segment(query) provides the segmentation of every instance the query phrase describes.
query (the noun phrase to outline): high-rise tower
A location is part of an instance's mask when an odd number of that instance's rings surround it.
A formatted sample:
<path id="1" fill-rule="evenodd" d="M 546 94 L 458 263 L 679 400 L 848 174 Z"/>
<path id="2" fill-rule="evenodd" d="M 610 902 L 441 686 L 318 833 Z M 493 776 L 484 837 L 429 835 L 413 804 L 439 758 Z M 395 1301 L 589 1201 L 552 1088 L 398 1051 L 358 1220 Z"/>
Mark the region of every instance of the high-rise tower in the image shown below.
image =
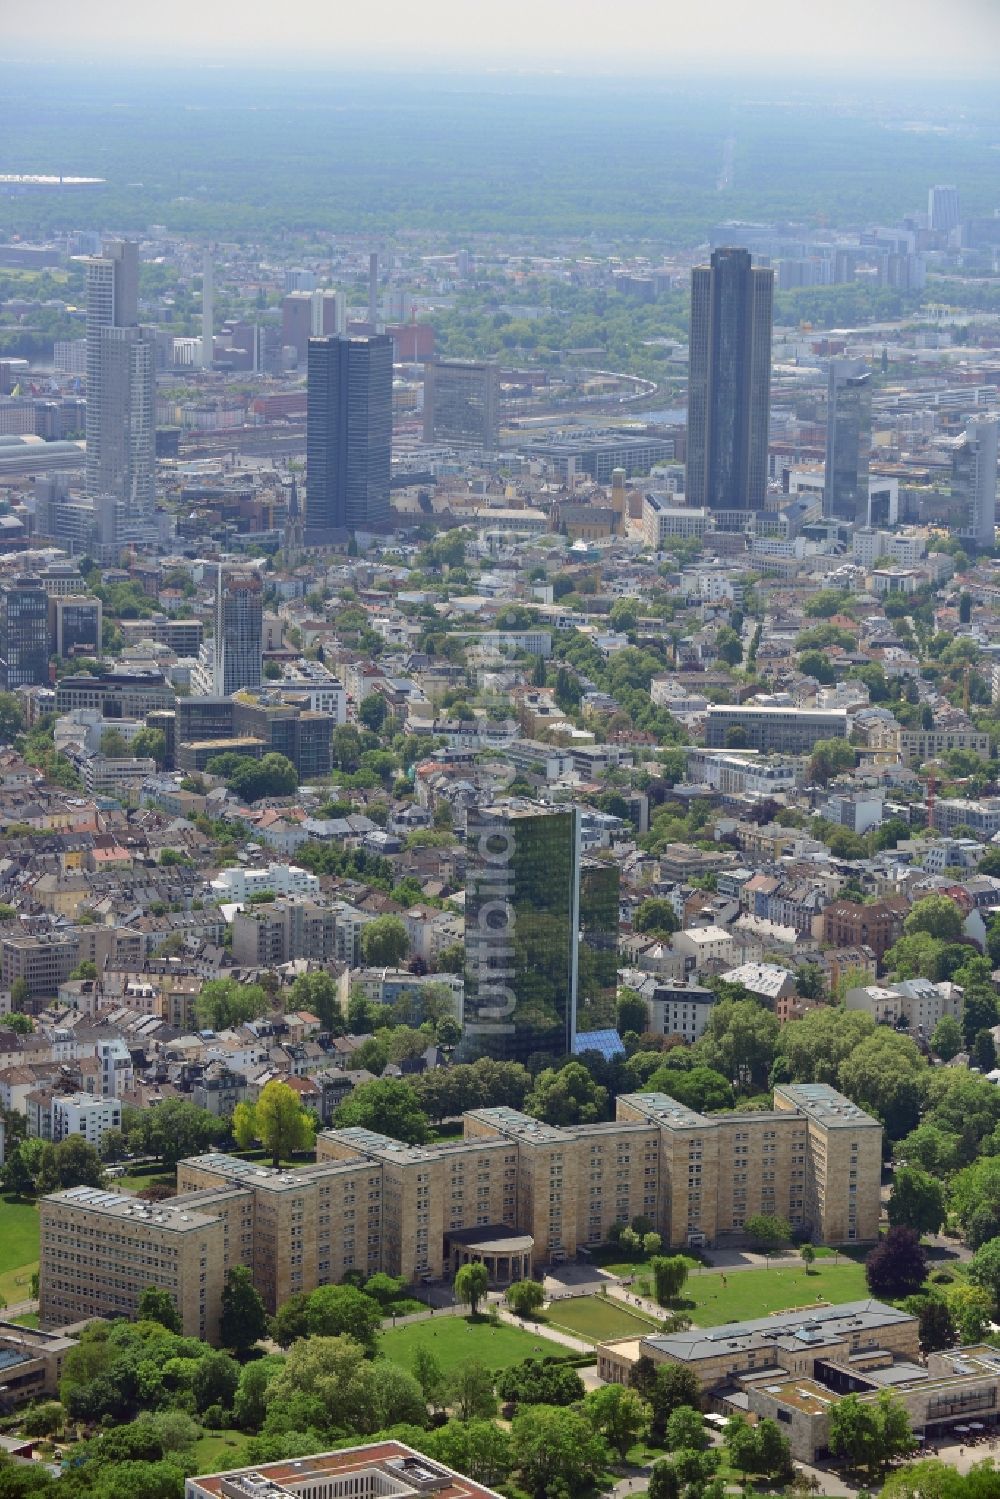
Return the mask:
<path id="1" fill-rule="evenodd" d="M 970 419 L 964 432 L 951 443 L 952 466 L 951 485 L 953 528 L 958 536 L 970 541 L 979 547 L 992 550 L 996 540 L 998 471 L 998 417 L 991 416 Z"/>
<path id="2" fill-rule="evenodd" d="M 766 494 L 772 322 L 773 271 L 752 268 L 750 253 L 744 249 L 722 248 L 713 252 L 710 266 L 695 268 L 692 274 L 686 482 L 687 504 L 710 507 L 714 512 L 762 510 Z"/>
<path id="3" fill-rule="evenodd" d="M 928 227 L 934 232 L 946 234 L 959 225 L 960 219 L 960 206 L 958 188 L 953 185 L 935 185 L 928 190 Z"/>
<path id="4" fill-rule="evenodd" d="M 201 364 L 204 369 L 211 370 L 214 359 L 214 279 L 211 252 L 206 249 L 203 259 L 201 333 Z"/>
<path id="5" fill-rule="evenodd" d="M 263 589 L 260 575 L 256 568 L 219 563 L 217 577 L 214 629 L 215 667 L 215 691 L 217 695 L 228 696 L 244 688 L 261 686 L 263 631 Z"/>
<path id="6" fill-rule="evenodd" d="M 828 382 L 826 461 L 824 492 L 824 512 L 826 516 L 864 526 L 869 524 L 869 467 L 871 444 L 872 395 L 870 374 L 864 360 L 837 358 L 830 361 Z"/>
<path id="7" fill-rule="evenodd" d="M 380 528 L 389 521 L 389 485 L 391 468 L 393 347 L 391 337 L 384 335 L 312 338 L 308 344 L 306 545 L 322 545 L 331 533 Z"/>
<path id="8" fill-rule="evenodd" d="M 128 241 L 105 242 L 102 255 L 86 259 L 86 349 L 87 377 L 86 450 L 86 489 L 95 500 L 120 505 L 123 518 L 133 523 L 151 520 L 155 506 L 155 332 L 138 326 L 138 246 Z"/>
<path id="9" fill-rule="evenodd" d="M 462 1055 L 525 1061 L 535 1052 L 560 1057 L 571 1051 L 576 1028 L 580 915 L 580 834 L 576 809 L 551 810 L 514 803 L 469 810 L 467 822 L 468 856 L 465 915 L 466 980 Z"/>

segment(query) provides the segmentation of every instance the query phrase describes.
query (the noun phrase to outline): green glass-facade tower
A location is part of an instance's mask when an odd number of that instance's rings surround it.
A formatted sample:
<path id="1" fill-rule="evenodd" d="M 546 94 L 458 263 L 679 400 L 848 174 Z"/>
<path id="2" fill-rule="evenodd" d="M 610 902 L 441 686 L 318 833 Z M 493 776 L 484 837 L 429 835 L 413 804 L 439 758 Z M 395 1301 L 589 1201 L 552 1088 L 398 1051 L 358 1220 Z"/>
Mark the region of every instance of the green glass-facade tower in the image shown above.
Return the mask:
<path id="1" fill-rule="evenodd" d="M 465 918 L 466 982 L 462 1054 L 525 1062 L 535 1053 L 561 1057 L 572 1050 L 577 992 L 577 936 L 579 925 L 579 823 L 576 809 L 551 810 L 515 804 L 469 810 L 467 825 L 468 853 Z"/>

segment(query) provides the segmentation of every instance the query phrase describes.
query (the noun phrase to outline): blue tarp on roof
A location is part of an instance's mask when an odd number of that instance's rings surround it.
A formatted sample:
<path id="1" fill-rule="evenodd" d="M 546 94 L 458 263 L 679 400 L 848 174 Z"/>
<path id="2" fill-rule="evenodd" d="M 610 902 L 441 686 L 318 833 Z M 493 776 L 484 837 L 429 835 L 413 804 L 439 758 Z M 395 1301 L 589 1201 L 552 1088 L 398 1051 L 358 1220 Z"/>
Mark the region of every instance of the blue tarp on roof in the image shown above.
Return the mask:
<path id="1" fill-rule="evenodd" d="M 597 1052 L 609 1061 L 625 1054 L 625 1047 L 616 1029 L 611 1028 L 578 1033 L 574 1041 L 573 1048 L 574 1054 L 579 1055 L 585 1052 Z"/>

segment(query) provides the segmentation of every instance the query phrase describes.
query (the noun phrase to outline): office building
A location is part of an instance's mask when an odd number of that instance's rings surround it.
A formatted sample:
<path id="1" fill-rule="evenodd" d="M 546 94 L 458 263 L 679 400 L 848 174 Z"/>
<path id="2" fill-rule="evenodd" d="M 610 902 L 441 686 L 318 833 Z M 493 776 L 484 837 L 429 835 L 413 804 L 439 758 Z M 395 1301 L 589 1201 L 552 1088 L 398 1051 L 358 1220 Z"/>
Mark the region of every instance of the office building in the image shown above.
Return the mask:
<path id="1" fill-rule="evenodd" d="M 992 550 L 996 536 L 998 438 L 998 417 L 990 416 L 970 420 L 961 436 L 950 443 L 951 463 L 952 528 L 956 535 L 982 548 Z"/>
<path id="2" fill-rule="evenodd" d="M 425 442 L 445 444 L 456 447 L 495 451 L 499 442 L 499 368 L 495 363 L 440 359 L 427 362 L 424 372 L 423 436 Z"/>
<path id="3" fill-rule="evenodd" d="M 217 573 L 213 648 L 215 657 L 215 692 L 226 697 L 241 689 L 258 687 L 262 683 L 263 587 L 260 572 L 254 568 L 219 565 Z"/>
<path id="4" fill-rule="evenodd" d="M 44 1327 L 62 1326 L 90 1317 L 136 1317 L 141 1294 L 150 1284 L 171 1291 L 184 1334 L 218 1342 L 224 1279 L 228 1265 L 225 1204 L 215 1201 L 207 1211 L 197 1211 L 190 1202 L 143 1203 L 133 1196 L 80 1185 L 42 1199 L 40 1203 L 40 1319 Z"/>
<path id="5" fill-rule="evenodd" d="M 660 1093 L 620 1096 L 615 1121 L 556 1128 L 507 1107 L 476 1109 L 464 1115 L 464 1138 L 416 1147 L 364 1128 L 330 1129 L 318 1135 L 316 1163 L 290 1172 L 212 1152 L 178 1164 L 176 1199 L 153 1207 L 84 1187 L 42 1200 L 41 1299 L 43 1326 L 60 1325 L 87 1315 L 132 1315 L 145 1284 L 163 1285 L 174 1294 L 187 1332 L 215 1336 L 224 1271 L 229 1264 L 246 1263 L 270 1312 L 297 1293 L 342 1280 L 348 1270 L 397 1274 L 409 1281 L 452 1274 L 471 1258 L 482 1259 L 493 1285 L 504 1285 L 607 1241 L 612 1228 L 646 1216 L 671 1248 L 742 1244 L 746 1219 L 760 1212 L 788 1217 L 797 1230 L 829 1245 L 869 1242 L 878 1237 L 881 1125 L 828 1086 L 779 1085 L 771 1112 L 701 1116 Z M 207 1252 L 214 1267 L 204 1295 L 196 1294 Z M 203 1231 L 188 1235 L 190 1221 Z"/>
<path id="6" fill-rule="evenodd" d="M 59 714 L 78 708 L 98 708 L 105 718 L 145 718 L 148 713 L 173 708 L 175 701 L 174 693 L 162 673 L 158 670 L 109 672 L 99 677 L 84 674 L 64 677 L 57 683 L 55 708 Z"/>
<path id="7" fill-rule="evenodd" d="M 692 273 L 686 480 L 686 503 L 718 512 L 757 511 L 763 509 L 766 491 L 770 389 L 773 271 L 753 268 L 748 250 L 727 248 L 714 250 L 709 267 L 696 267 Z"/>
<path id="8" fill-rule="evenodd" d="M 388 524 L 392 426 L 392 341 L 387 335 L 311 338 L 308 347 L 306 544 L 322 545 L 324 541 L 343 532 L 379 528 Z"/>
<path id="9" fill-rule="evenodd" d="M 577 970 L 577 1030 L 587 1031 L 614 1026 L 616 1013 L 620 886 L 620 868 L 616 862 L 585 858 L 581 864 L 579 890 L 579 936 Z"/>
<path id="10" fill-rule="evenodd" d="M 82 594 L 48 594 L 48 622 L 51 653 L 63 660 L 76 657 L 97 658 L 102 654 L 102 602 L 98 597 Z"/>
<path id="11" fill-rule="evenodd" d="M 705 747 L 709 749 L 750 749 L 765 753 L 802 754 L 810 752 L 817 740 L 847 737 L 847 715 L 845 710 L 810 710 L 791 707 L 748 704 L 744 705 L 711 705 L 707 711 L 705 723 Z"/>
<path id="12" fill-rule="evenodd" d="M 367 1446 L 355 1446 L 303 1457 L 290 1464 L 286 1461 L 259 1465 L 251 1471 L 244 1470 L 187 1479 L 186 1499 L 416 1499 L 433 1494 L 443 1499 L 499 1499 L 495 1492 L 394 1439 Z"/>
<path id="13" fill-rule="evenodd" d="M 87 414 L 86 419 L 86 490 L 93 500 L 118 507 L 113 513 L 127 525 L 149 523 L 155 507 L 155 379 L 156 345 L 155 330 L 138 327 L 138 246 L 126 241 L 106 242 L 102 255 L 86 259 Z"/>
<path id="14" fill-rule="evenodd" d="M 3 582 L 0 586 L 0 681 L 7 691 L 20 687 L 47 684 L 49 680 L 49 648 L 48 597 L 39 578 L 22 575 Z"/>
<path id="15" fill-rule="evenodd" d="M 928 190 L 928 227 L 934 232 L 947 235 L 960 224 L 960 205 L 958 188 L 953 185 L 935 185 Z"/>
<path id="16" fill-rule="evenodd" d="M 869 523 L 869 465 L 871 446 L 872 403 L 870 374 L 864 360 L 834 359 L 830 363 L 828 383 L 826 459 L 824 491 L 824 515 L 862 527 Z"/>
<path id="17" fill-rule="evenodd" d="M 469 810 L 467 822 L 468 869 L 466 886 L 465 933 L 467 974 L 463 1052 L 468 1056 L 484 1055 L 523 1062 L 537 1052 L 559 1057 L 571 1052 L 576 1026 L 580 900 L 579 818 L 575 809 L 551 811 L 517 803 Z"/>

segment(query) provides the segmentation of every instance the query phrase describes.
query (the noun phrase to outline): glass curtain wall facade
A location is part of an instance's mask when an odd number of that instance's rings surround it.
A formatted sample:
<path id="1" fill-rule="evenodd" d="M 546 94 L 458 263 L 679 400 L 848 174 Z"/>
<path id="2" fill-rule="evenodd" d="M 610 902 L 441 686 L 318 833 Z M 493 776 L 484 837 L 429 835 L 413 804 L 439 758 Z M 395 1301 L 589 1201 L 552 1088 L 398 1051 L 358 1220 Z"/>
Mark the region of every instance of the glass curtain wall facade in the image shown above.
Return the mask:
<path id="1" fill-rule="evenodd" d="M 615 863 L 589 860 L 582 865 L 580 874 L 577 1030 L 584 1031 L 615 1027 L 616 1019 L 620 882 L 620 869 Z"/>
<path id="2" fill-rule="evenodd" d="M 870 374 L 863 360 L 833 359 L 830 365 L 828 383 L 826 462 L 824 493 L 824 513 L 829 517 L 864 526 L 869 524 L 869 468 L 871 445 L 872 399 Z"/>
<path id="3" fill-rule="evenodd" d="M 468 864 L 465 919 L 466 981 L 462 1055 L 468 1059 L 483 1055 L 524 1062 L 538 1053 L 555 1059 L 570 1052 L 576 1027 L 580 901 L 579 820 L 575 809 L 552 811 L 504 806 L 470 810 L 468 817 Z"/>

